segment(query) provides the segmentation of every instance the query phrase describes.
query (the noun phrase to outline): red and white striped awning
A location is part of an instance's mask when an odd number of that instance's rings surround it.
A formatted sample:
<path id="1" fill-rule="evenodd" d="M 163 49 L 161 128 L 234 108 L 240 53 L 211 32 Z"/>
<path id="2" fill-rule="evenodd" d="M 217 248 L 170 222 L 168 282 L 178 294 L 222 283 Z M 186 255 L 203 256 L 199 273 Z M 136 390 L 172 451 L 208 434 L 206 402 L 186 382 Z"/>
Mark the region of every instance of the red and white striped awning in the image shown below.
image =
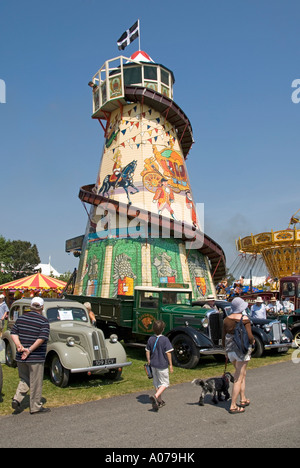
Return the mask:
<path id="1" fill-rule="evenodd" d="M 30 289 L 41 289 L 45 290 L 50 289 L 63 289 L 66 285 L 66 283 L 55 278 L 49 277 L 48 277 L 39 273 L 33 275 L 13 281 L 0 285 L 0 290 L 8 290 L 23 289 L 21 290 Z"/>

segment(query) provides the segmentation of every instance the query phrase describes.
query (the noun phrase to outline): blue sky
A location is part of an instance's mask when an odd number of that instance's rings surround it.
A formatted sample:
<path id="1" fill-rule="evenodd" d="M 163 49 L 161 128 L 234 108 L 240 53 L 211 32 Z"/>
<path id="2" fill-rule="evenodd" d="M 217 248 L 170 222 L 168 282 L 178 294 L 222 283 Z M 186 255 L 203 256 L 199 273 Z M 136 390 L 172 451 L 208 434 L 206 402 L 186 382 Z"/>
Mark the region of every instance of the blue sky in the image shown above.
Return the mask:
<path id="1" fill-rule="evenodd" d="M 175 74 L 174 100 L 188 116 L 192 124 L 195 142 L 188 157 L 187 164 L 195 201 L 205 204 L 205 232 L 219 243 L 225 251 L 229 267 L 236 257 L 235 239 L 240 236 L 288 227 L 290 216 L 300 208 L 299 191 L 300 105 L 291 101 L 293 79 L 300 79 L 299 52 L 299 30 L 300 2 L 296 0 L 171 0 L 144 2 L 135 0 L 107 2 L 96 0 L 0 0 L 0 79 L 6 83 L 6 103 L 0 103 L 0 156 L 1 160 L 0 195 L 1 216 L 0 233 L 6 238 L 27 240 L 37 245 L 43 263 L 47 263 L 50 255 L 53 266 L 61 273 L 78 266 L 78 260 L 65 253 L 65 240 L 84 233 L 87 215 L 77 195 L 81 186 L 95 182 L 103 145 L 103 132 L 98 122 L 91 119 L 92 99 L 88 82 L 106 60 L 120 55 L 115 42 L 139 17 L 141 24 L 141 47 L 156 61 L 171 69 Z M 122 54 L 129 56 L 139 48 L 137 39 Z"/>

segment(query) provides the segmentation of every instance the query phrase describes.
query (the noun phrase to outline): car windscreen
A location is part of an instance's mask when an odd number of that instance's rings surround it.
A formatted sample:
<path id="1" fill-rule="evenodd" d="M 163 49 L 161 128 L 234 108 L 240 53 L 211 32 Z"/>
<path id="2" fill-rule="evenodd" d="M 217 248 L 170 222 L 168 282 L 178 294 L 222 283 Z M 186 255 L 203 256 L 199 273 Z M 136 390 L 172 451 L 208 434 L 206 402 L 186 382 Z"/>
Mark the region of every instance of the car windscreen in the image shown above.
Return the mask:
<path id="1" fill-rule="evenodd" d="M 81 308 L 71 307 L 52 307 L 54 308 L 49 308 L 47 311 L 47 317 L 50 323 L 52 323 L 58 321 L 76 321 L 83 322 L 87 323 L 88 321 L 87 314 L 85 310 Z"/>
<path id="2" fill-rule="evenodd" d="M 232 310 L 232 306 L 230 305 L 226 306 L 224 308 L 226 315 L 227 316 L 231 315 L 233 313 Z M 245 311 L 249 318 L 251 315 L 251 311 L 248 307 Z"/>
<path id="3" fill-rule="evenodd" d="M 227 305 L 229 306 L 225 306 L 224 308 L 226 316 L 228 316 L 232 314 L 232 309 L 231 305 Z"/>
<path id="4" fill-rule="evenodd" d="M 163 292 L 162 297 L 162 303 L 165 305 L 169 304 L 174 305 L 172 304 L 181 305 L 190 305 L 191 303 L 191 298 L 189 293 L 174 292 L 172 291 L 173 292 L 166 291 L 168 292 Z"/>

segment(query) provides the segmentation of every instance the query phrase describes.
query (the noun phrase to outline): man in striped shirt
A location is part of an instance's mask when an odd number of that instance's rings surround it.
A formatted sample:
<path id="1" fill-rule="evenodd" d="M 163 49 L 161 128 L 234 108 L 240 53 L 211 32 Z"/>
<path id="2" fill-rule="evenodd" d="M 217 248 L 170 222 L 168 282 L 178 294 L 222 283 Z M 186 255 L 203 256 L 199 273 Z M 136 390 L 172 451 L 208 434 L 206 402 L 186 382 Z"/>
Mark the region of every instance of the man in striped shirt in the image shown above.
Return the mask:
<path id="1" fill-rule="evenodd" d="M 17 349 L 16 359 L 18 367 L 20 382 L 12 402 L 12 409 L 18 410 L 22 401 L 30 388 L 30 414 L 50 412 L 50 408 L 44 408 L 41 402 L 44 371 L 44 366 L 46 355 L 47 342 L 49 338 L 49 322 L 47 318 L 42 315 L 44 303 L 43 299 L 36 297 L 31 300 L 31 310 L 18 318 L 11 332 L 11 335 Z"/>

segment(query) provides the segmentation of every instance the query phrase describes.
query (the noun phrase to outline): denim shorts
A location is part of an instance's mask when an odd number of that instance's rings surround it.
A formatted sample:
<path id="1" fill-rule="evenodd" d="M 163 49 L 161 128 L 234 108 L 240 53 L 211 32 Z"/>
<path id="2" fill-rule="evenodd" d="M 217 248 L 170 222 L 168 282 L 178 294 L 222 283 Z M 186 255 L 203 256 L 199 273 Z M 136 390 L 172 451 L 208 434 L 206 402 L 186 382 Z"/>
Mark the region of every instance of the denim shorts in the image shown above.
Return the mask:
<path id="1" fill-rule="evenodd" d="M 155 388 L 158 388 L 162 386 L 169 387 L 170 383 L 169 382 L 169 372 L 168 368 L 166 369 L 161 369 L 153 368 L 152 366 L 153 380 L 153 384 Z"/>
<path id="2" fill-rule="evenodd" d="M 250 361 L 251 357 L 247 354 L 242 358 L 238 357 L 238 355 L 233 351 L 229 352 L 228 353 L 228 358 L 230 361 L 231 362 L 235 361 L 242 362 L 246 362 Z"/>

